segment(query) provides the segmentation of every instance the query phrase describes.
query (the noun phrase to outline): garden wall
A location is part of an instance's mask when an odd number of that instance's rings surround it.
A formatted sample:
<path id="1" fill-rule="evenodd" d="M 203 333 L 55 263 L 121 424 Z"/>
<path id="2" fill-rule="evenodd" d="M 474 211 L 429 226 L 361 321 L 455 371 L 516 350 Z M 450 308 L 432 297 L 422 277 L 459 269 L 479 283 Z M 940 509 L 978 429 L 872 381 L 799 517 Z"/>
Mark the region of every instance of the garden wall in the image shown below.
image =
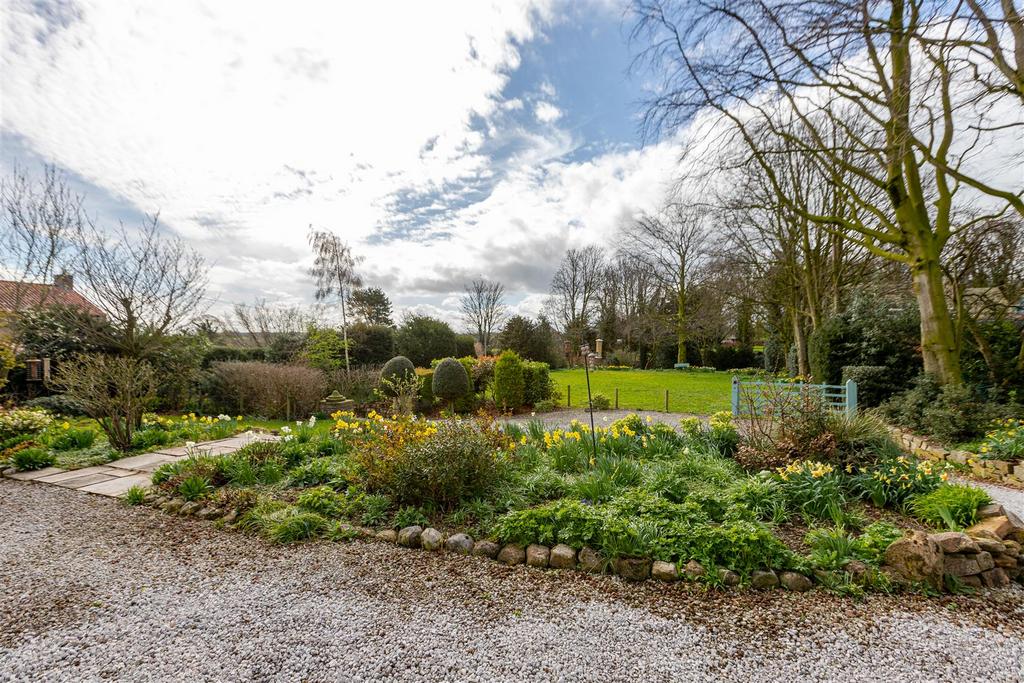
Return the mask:
<path id="1" fill-rule="evenodd" d="M 894 440 L 907 451 L 923 459 L 949 462 L 955 465 L 969 467 L 973 475 L 981 479 L 1019 486 L 1024 484 L 1024 461 L 1008 461 L 982 458 L 977 454 L 966 451 L 948 449 L 925 438 L 894 427 L 891 430 Z"/>

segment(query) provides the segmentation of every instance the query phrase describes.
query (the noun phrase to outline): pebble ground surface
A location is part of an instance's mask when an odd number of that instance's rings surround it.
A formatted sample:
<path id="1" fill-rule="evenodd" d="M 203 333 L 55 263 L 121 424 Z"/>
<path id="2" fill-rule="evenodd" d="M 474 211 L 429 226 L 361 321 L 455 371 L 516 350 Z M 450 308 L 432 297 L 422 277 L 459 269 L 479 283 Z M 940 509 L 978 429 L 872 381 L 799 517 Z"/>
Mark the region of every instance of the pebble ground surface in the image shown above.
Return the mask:
<path id="1" fill-rule="evenodd" d="M 871 596 L 862 601 L 819 593 L 705 592 L 679 584 L 625 584 L 616 578 L 503 566 L 488 560 L 402 549 L 377 542 L 319 543 L 279 548 L 198 520 L 177 518 L 75 491 L 0 479 L 0 681 L 90 680 L 599 681 L 1020 681 L 1024 676 L 1024 591 L 1017 587 L 981 595 L 928 598 Z"/>

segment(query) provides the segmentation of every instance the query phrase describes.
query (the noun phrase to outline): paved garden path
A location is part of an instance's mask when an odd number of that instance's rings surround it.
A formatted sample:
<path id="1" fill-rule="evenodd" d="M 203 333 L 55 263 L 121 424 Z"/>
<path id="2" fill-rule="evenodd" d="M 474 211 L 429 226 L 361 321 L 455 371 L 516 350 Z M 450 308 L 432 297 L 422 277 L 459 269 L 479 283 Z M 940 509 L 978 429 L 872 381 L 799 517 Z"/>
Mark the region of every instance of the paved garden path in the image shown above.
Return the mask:
<path id="1" fill-rule="evenodd" d="M 677 584 L 624 584 L 617 578 L 504 566 L 479 558 L 434 554 L 377 542 L 319 543 L 280 547 L 191 518 L 174 517 L 76 491 L 9 480 L 0 481 L 0 681 L 128 680 L 309 681 L 657 681 L 1019 681 L 1024 673 L 1024 590 L 1014 587 L 977 596 L 841 598 L 823 593 L 702 592 Z"/>
<path id="2" fill-rule="evenodd" d="M 180 446 L 124 458 L 102 465 L 73 470 L 66 470 L 54 467 L 31 471 L 13 473 L 5 476 L 12 479 L 37 482 L 109 497 L 119 497 L 134 486 L 149 487 L 153 470 L 161 465 L 188 457 L 188 447 Z M 200 443 L 195 448 L 204 452 L 215 455 L 231 453 L 258 438 L 268 438 L 264 435 L 256 435 L 248 432 L 223 439 Z"/>

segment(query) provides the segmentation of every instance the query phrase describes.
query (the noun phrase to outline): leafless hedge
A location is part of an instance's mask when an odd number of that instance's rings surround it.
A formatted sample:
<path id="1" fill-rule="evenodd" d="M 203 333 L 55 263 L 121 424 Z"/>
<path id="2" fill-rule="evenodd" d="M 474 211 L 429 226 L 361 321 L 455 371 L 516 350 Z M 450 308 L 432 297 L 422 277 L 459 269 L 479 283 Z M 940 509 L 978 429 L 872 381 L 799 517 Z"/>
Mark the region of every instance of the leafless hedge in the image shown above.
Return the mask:
<path id="1" fill-rule="evenodd" d="M 275 364 L 260 362 L 219 362 L 210 367 L 223 400 L 233 401 L 232 412 L 281 419 L 300 419 L 312 414 L 327 392 L 327 378 L 322 371 L 307 366 Z"/>

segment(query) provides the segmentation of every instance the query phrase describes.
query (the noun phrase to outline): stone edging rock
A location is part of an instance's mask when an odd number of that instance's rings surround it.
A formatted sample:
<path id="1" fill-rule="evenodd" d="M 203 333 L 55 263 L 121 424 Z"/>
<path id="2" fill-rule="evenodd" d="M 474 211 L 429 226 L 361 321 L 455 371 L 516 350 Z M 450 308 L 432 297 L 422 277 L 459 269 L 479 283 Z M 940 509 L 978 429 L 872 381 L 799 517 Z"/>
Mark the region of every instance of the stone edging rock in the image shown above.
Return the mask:
<path id="1" fill-rule="evenodd" d="M 947 462 L 970 468 L 972 475 L 980 479 L 1019 486 L 1024 485 L 1024 462 L 982 459 L 979 455 L 966 451 L 947 449 L 922 437 L 891 426 L 890 431 L 894 439 L 903 449 L 922 459 Z"/>
<path id="2" fill-rule="evenodd" d="M 897 541 L 887 550 L 881 571 L 897 583 L 926 583 L 941 591 L 946 585 L 946 577 L 953 576 L 962 586 L 996 588 L 1008 585 L 1013 579 L 1024 584 L 1024 523 L 999 505 L 988 505 L 980 511 L 981 522 L 965 532 L 945 532 L 931 535 L 917 530 Z M 503 544 L 490 540 L 476 540 L 462 532 L 445 537 L 438 529 L 412 526 L 397 530 L 350 526 L 352 537 L 381 541 L 412 549 L 485 557 L 509 566 L 523 565 L 535 568 L 572 569 L 595 574 L 610 572 L 630 581 L 656 580 L 666 582 L 702 580 L 709 571 L 697 561 L 691 560 L 681 567 L 674 563 L 646 558 L 619 558 L 610 562 L 590 546 L 576 549 L 564 544 L 554 546 Z M 809 591 L 815 583 L 830 584 L 829 572 L 818 572 L 812 577 L 797 572 L 766 569 L 752 572 L 749 587 L 759 590 L 781 588 L 795 592 Z M 149 493 L 145 503 L 166 513 L 218 521 L 229 526 L 238 520 L 238 512 Z M 717 568 L 716 582 L 723 587 L 737 587 L 742 581 L 735 571 Z M 845 569 L 856 582 L 874 570 L 854 559 Z"/>

